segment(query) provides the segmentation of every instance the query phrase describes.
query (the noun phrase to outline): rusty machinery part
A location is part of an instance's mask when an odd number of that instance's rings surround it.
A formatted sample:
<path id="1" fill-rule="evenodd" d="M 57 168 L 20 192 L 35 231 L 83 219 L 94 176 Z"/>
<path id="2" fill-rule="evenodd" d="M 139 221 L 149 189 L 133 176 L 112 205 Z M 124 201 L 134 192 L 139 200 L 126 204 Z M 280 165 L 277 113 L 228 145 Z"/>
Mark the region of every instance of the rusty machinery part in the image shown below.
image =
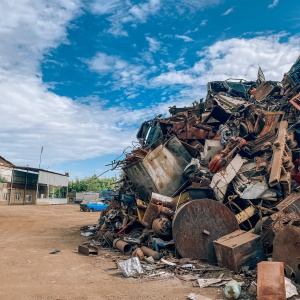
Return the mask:
<path id="1" fill-rule="evenodd" d="M 211 171 L 215 173 L 228 163 L 228 162 L 232 157 L 236 151 L 246 145 L 247 141 L 239 137 L 234 140 L 228 143 L 225 149 L 223 150 L 218 154 L 216 154 L 209 164 L 208 167 Z"/>
<path id="2" fill-rule="evenodd" d="M 115 238 L 115 237 L 113 233 L 113 232 L 108 231 L 104 233 L 102 237 L 108 246 L 111 247 L 113 246 L 113 242 Z"/>
<path id="3" fill-rule="evenodd" d="M 172 226 L 171 222 L 168 218 L 162 217 L 155 219 L 152 224 L 152 229 L 159 237 L 164 238 L 171 237 L 172 233 Z"/>
<path id="4" fill-rule="evenodd" d="M 200 199 L 198 200 L 193 200 L 182 205 L 175 213 L 172 226 L 174 242 L 176 248 L 179 254 L 183 257 L 187 257 L 197 259 L 202 259 L 206 260 L 210 263 L 217 263 L 217 260 L 213 244 L 213 241 L 227 234 L 239 229 L 238 221 L 233 213 L 224 205 L 214 200 L 208 199 Z"/>
<path id="5" fill-rule="evenodd" d="M 273 244 L 273 261 L 279 261 L 284 262 L 284 266 L 287 276 L 293 279 L 295 278 L 299 285 L 300 281 L 300 228 L 292 225 L 287 225 L 275 236 Z"/>

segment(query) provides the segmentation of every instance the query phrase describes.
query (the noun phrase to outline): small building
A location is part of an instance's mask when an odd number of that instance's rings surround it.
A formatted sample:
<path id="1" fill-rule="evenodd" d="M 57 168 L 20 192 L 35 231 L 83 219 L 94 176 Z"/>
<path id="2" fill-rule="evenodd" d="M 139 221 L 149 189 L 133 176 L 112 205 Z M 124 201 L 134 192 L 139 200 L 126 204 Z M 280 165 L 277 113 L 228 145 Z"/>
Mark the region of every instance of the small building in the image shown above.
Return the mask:
<path id="1" fill-rule="evenodd" d="M 96 201 L 98 198 L 99 200 L 99 192 L 95 192 L 91 191 L 89 192 L 76 192 L 76 196 L 75 203 L 79 204 L 83 202 Z"/>
<path id="2" fill-rule="evenodd" d="M 74 204 L 76 199 L 76 192 L 68 192 L 67 196 L 68 200 L 68 204 Z"/>
<path id="3" fill-rule="evenodd" d="M 67 190 L 69 173 L 62 174 L 46 170 L 25 166 L 17 166 L 11 163 L 0 156 L 0 205 L 24 205 L 41 203 L 58 204 L 62 204 L 67 203 Z M 50 195 L 51 188 L 55 188 L 59 191 L 57 195 Z"/>

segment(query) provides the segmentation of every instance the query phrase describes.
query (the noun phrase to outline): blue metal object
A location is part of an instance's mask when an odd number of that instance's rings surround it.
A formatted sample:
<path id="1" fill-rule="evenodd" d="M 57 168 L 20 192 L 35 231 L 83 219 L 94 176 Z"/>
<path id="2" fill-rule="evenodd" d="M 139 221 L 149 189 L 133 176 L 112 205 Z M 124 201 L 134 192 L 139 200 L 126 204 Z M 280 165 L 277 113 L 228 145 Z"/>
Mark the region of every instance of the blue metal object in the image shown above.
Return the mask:
<path id="1" fill-rule="evenodd" d="M 111 200 L 115 198 L 113 197 L 118 195 L 117 194 L 115 191 L 111 190 L 102 190 L 99 195 L 99 197 L 105 200 Z"/>
<path id="2" fill-rule="evenodd" d="M 100 203 L 100 202 L 98 203 L 87 203 L 87 207 L 89 211 L 98 211 L 105 210 L 108 206 L 108 204 Z"/>
<path id="3" fill-rule="evenodd" d="M 130 207 L 130 206 L 134 206 L 136 205 L 136 201 L 134 197 L 130 195 L 122 194 L 121 197 L 121 201 L 123 201 L 126 205 Z"/>

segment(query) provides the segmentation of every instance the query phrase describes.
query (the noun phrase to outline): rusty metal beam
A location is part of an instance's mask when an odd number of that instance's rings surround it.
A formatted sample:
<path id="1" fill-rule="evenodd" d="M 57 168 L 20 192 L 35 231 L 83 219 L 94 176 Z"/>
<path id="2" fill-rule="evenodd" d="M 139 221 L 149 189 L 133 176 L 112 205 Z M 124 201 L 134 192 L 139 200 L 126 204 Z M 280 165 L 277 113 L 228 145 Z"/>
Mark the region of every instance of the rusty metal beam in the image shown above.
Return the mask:
<path id="1" fill-rule="evenodd" d="M 280 183 L 280 179 L 282 170 L 282 159 L 284 154 L 285 148 L 286 137 L 288 125 L 288 121 L 281 121 L 279 127 L 277 139 L 274 143 L 273 148 L 273 153 L 271 165 L 271 170 L 270 174 L 269 183 L 270 186 L 274 186 Z"/>

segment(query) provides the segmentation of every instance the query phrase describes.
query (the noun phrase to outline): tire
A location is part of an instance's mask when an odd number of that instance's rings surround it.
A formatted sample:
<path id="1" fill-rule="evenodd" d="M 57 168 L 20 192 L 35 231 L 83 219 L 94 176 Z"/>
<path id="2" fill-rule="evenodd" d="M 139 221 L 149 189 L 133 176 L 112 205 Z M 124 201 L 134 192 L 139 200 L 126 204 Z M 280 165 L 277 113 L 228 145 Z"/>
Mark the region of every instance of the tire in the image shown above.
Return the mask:
<path id="1" fill-rule="evenodd" d="M 90 208 L 90 211 L 93 212 L 95 211 L 94 208 Z"/>

